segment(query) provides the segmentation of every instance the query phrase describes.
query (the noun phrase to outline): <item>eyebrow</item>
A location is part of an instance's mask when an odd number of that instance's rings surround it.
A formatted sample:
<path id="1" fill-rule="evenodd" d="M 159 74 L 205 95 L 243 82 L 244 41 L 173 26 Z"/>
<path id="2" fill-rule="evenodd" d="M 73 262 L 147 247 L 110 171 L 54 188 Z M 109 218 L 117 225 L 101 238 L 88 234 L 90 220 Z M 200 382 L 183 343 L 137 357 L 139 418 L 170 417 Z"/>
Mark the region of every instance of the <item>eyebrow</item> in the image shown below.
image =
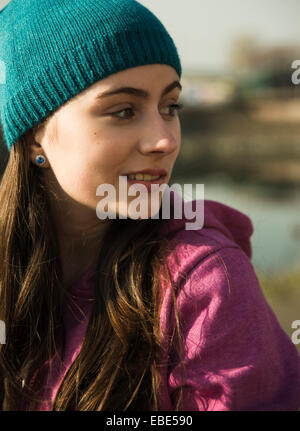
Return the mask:
<path id="1" fill-rule="evenodd" d="M 123 93 L 133 95 L 143 99 L 147 100 L 150 98 L 150 94 L 146 91 L 145 90 L 131 87 L 120 87 L 120 88 L 102 93 L 97 96 L 96 95 L 96 99 L 101 99 L 110 96 Z M 175 81 L 170 84 L 162 91 L 161 96 L 161 97 L 172 91 L 175 88 L 179 88 L 181 92 L 182 88 L 182 87 L 179 81 Z"/>

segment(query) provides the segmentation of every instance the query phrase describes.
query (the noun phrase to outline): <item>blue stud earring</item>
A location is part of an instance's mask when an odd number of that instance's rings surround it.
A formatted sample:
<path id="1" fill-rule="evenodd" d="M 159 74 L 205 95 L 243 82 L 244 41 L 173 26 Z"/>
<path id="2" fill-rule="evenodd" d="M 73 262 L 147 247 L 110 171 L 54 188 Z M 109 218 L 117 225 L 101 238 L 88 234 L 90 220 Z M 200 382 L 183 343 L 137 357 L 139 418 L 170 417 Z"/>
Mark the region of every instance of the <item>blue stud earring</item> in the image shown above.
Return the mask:
<path id="1" fill-rule="evenodd" d="M 36 162 L 40 165 L 43 165 L 45 162 L 45 157 L 43 155 L 39 155 L 35 157 Z"/>

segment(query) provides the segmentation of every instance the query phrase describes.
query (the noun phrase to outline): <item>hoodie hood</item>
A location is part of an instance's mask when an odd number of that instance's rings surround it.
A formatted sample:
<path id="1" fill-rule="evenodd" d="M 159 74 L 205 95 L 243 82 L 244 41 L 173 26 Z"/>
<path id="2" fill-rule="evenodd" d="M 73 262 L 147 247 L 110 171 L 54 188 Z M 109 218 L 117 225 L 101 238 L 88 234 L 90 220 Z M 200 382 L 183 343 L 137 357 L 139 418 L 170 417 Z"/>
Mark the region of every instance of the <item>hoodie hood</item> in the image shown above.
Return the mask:
<path id="1" fill-rule="evenodd" d="M 244 213 L 234 208 L 220 202 L 205 199 L 201 201 L 204 202 L 204 218 L 203 225 L 199 230 L 208 228 L 217 230 L 224 235 L 230 240 L 235 242 L 247 255 L 250 259 L 252 256 L 252 250 L 250 238 L 253 233 L 253 225 L 251 219 Z M 178 193 L 172 190 L 170 193 L 170 198 L 171 216 L 169 221 L 168 219 L 163 232 L 164 235 L 173 236 L 177 232 L 186 229 L 186 223 L 191 223 L 196 220 L 196 215 L 191 219 L 186 218 L 185 215 L 196 211 L 197 205 L 200 207 L 200 200 L 196 200 L 185 202 Z M 182 207 L 182 218 L 176 220 L 172 211 L 174 207 L 174 202 L 175 194 L 177 195 L 176 199 L 180 199 Z M 185 208 L 189 209 L 189 212 L 185 211 Z"/>

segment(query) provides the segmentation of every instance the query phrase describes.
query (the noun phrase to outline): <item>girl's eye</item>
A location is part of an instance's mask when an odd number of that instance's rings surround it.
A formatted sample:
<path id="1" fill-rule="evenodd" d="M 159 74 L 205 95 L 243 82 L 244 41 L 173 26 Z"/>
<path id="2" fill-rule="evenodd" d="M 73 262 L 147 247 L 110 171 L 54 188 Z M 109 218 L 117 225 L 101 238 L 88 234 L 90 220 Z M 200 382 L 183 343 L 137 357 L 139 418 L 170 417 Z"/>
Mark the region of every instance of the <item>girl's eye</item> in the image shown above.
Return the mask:
<path id="1" fill-rule="evenodd" d="M 131 108 L 126 108 L 111 114 L 113 116 L 117 118 L 122 120 L 125 119 L 130 119 L 132 116 L 126 117 L 126 113 L 124 117 L 124 115 L 121 115 L 127 112 L 131 112 L 135 111 Z M 168 114 L 172 117 L 175 117 L 174 111 L 177 111 L 184 108 L 184 105 L 180 103 L 181 104 L 173 104 L 168 106 L 167 108 L 171 109 L 172 113 L 170 114 Z"/>
<path id="2" fill-rule="evenodd" d="M 185 106 L 181 103 L 179 104 L 173 104 L 168 106 L 167 108 L 171 109 L 172 110 L 172 114 L 170 114 L 171 117 L 175 117 L 175 111 L 178 111 L 184 107 Z"/>
<path id="3" fill-rule="evenodd" d="M 133 109 L 131 108 L 126 108 L 124 109 L 123 109 L 117 112 L 110 114 L 114 117 L 118 117 L 117 118 L 122 120 L 123 119 L 129 119 L 128 117 L 121 115 L 123 116 L 119 116 L 120 114 L 124 114 L 125 112 L 132 111 L 133 113 Z"/>

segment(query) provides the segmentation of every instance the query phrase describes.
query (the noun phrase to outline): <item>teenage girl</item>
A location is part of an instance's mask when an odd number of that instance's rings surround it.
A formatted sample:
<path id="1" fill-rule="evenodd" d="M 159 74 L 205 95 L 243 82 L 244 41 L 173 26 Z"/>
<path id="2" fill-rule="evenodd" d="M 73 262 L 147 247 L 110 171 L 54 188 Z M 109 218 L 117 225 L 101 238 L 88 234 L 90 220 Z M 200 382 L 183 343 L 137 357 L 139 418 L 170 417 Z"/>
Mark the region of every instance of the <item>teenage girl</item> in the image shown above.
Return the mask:
<path id="1" fill-rule="evenodd" d="M 125 217 L 137 196 L 128 193 L 127 200 L 118 198 L 120 176 L 127 181 L 126 187 L 136 184 L 147 186 L 146 200 L 149 214 L 152 196 L 147 187 L 156 182 L 167 185 L 180 150 L 181 134 L 178 112 L 181 89 L 181 62 L 173 40 L 156 16 L 135 0 L 11 0 L 0 14 L 0 58 L 5 67 L 5 80 L 0 87 L 2 141 L 9 151 L 9 159 L 0 186 L 0 318 L 5 325 L 5 344 L 0 344 L 0 410 L 296 410 L 300 405 L 300 357 L 266 301 L 252 266 L 250 237 L 254 228 L 248 216 L 224 204 L 208 200 L 192 201 L 190 210 L 199 211 L 198 203 L 204 203 L 204 224 L 188 230 L 186 212 L 179 219 L 174 216 L 174 207 L 187 209 L 187 203 L 170 193 L 171 216 L 163 219 L 160 194 L 159 218 Z M 99 186 L 105 184 L 115 191 L 116 217 L 99 218 Z"/>

